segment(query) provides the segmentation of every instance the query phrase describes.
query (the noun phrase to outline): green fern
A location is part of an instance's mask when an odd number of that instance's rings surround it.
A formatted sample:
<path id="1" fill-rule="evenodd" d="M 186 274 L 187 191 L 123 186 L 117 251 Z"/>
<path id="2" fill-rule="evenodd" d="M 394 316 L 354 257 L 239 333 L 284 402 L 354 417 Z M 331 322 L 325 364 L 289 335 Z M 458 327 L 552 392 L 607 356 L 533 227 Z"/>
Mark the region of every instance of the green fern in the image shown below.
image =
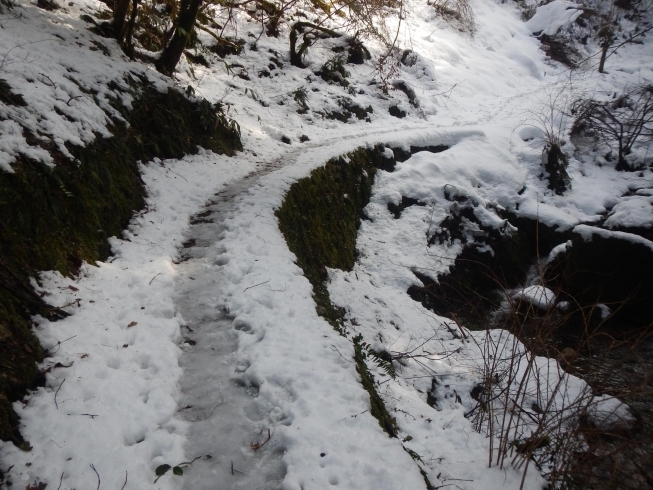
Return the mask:
<path id="1" fill-rule="evenodd" d="M 352 340 L 360 346 L 362 359 L 365 360 L 370 359 L 382 370 L 393 379 L 396 379 L 396 374 L 391 355 L 385 351 L 376 351 L 370 348 L 369 344 L 363 341 L 363 335 L 359 334 Z"/>

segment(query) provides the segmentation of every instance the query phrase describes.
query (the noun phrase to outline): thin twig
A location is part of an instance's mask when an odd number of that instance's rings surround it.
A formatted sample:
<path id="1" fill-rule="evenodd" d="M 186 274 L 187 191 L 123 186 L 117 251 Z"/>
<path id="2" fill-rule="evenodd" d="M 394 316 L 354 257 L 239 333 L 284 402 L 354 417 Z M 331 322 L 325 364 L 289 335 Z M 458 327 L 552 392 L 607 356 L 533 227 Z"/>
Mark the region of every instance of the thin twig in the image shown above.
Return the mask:
<path id="1" fill-rule="evenodd" d="M 205 416 L 204 420 L 207 420 L 212 416 L 216 409 L 224 403 L 224 398 L 222 398 L 222 401 L 217 404 L 209 414 Z"/>
<path id="2" fill-rule="evenodd" d="M 161 274 L 162 273 L 157 273 L 150 281 L 148 284 L 149 285 L 151 285 L 154 280 L 157 276 Z"/>
<path id="3" fill-rule="evenodd" d="M 187 183 L 188 181 L 183 175 L 179 174 L 168 168 L 165 170 L 168 171 L 180 177 L 186 181 Z"/>
<path id="4" fill-rule="evenodd" d="M 99 416 L 98 414 L 90 414 L 86 413 L 78 414 L 69 413 L 68 416 L 78 415 L 79 416 L 87 416 L 91 418 L 92 419 Z"/>
<path id="5" fill-rule="evenodd" d="M 354 363 L 355 362 L 348 359 L 347 360 L 333 344 L 331 347 L 331 349 L 337 352 L 340 356 L 341 357 L 346 361 L 350 363 Z"/>
<path id="6" fill-rule="evenodd" d="M 128 479 L 128 473 L 126 470 L 125 481 L 122 487 L 121 486 L 121 490 L 124 490 L 125 486 L 126 487 Z"/>
<path id="7" fill-rule="evenodd" d="M 64 379 L 57 390 L 56 391 L 54 396 L 54 400 L 57 411 L 58 409 L 57 396 L 66 379 Z"/>
<path id="8" fill-rule="evenodd" d="M 13 62 L 11 62 L 7 63 L 7 58 L 10 53 L 15 49 L 24 47 L 25 46 L 39 43 L 47 41 L 56 41 L 56 39 L 50 38 L 49 39 L 45 39 L 37 41 L 29 42 L 28 42 L 14 46 L 8 51 L 5 54 L 2 60 L 2 62 L 0 62 L 0 70 L 1 72 L 6 63 L 7 64 L 13 64 Z"/>
<path id="9" fill-rule="evenodd" d="M 365 410 L 361 412 L 353 415 L 348 416 L 350 417 L 345 417 L 339 420 L 338 423 L 348 419 L 349 418 L 357 418 L 358 416 L 363 414 L 369 411 L 370 410 Z"/>
<path id="10" fill-rule="evenodd" d="M 58 341 L 56 344 L 49 348 L 44 351 L 47 353 L 51 351 L 54 347 L 58 347 L 59 346 L 65 342 L 72 339 L 76 337 L 78 335 L 74 335 L 62 341 Z"/>
<path id="11" fill-rule="evenodd" d="M 251 444 L 251 447 L 254 452 L 258 451 L 261 447 L 263 447 L 266 443 L 270 441 L 271 437 L 271 433 L 269 428 L 267 429 L 268 435 L 267 439 L 264 442 L 260 444 L 257 442 Z M 260 435 L 263 431 L 263 430 L 258 434 Z"/>
<path id="12" fill-rule="evenodd" d="M 70 102 L 79 98 L 82 98 L 81 94 L 80 96 L 75 96 L 70 98 L 66 104 L 69 106 L 70 106 Z"/>
<path id="13" fill-rule="evenodd" d="M 242 291 L 244 292 L 249 289 L 265 284 L 271 281 L 271 279 L 268 280 L 263 282 L 246 288 Z"/>
<path id="14" fill-rule="evenodd" d="M 100 476 L 94 465 L 95 464 L 90 464 L 90 466 L 96 474 L 98 479 L 98 482 L 97 489 L 95 490 L 99 490 L 100 489 L 101 481 Z"/>

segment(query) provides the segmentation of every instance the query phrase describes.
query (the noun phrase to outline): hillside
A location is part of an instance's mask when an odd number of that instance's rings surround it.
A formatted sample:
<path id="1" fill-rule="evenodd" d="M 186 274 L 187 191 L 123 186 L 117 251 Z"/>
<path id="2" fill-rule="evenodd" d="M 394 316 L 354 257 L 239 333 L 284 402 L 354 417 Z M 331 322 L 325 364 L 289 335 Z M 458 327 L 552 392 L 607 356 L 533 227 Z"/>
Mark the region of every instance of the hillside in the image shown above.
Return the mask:
<path id="1" fill-rule="evenodd" d="M 389 489 L 406 488 L 649 488 L 653 477 L 648 462 L 653 449 L 651 363 L 653 216 L 653 63 L 648 3 L 500 3 L 493 0 L 330 2 L 119 2 L 38 0 L 2 4 L 0 39 L 0 216 L 0 362 L 0 488 L 123 488 Z M 185 44 L 173 72 L 166 64 L 179 35 Z M 195 3 L 199 9 L 194 30 L 179 27 Z M 122 4 L 126 9 L 122 28 L 115 14 Z"/>

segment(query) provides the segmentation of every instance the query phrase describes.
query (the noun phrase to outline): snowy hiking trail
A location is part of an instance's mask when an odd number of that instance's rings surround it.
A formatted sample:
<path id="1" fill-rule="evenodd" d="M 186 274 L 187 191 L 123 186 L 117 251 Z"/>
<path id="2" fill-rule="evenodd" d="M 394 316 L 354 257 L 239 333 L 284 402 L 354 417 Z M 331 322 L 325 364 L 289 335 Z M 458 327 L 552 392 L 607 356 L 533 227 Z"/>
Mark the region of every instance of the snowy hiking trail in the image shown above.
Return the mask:
<path id="1" fill-rule="evenodd" d="M 395 144 L 418 144 L 442 139 L 431 128 L 428 137 L 414 137 L 433 125 L 420 124 L 404 130 L 400 142 L 396 137 L 398 132 L 385 130 L 366 132 L 306 145 L 294 149 L 246 176 L 227 185 L 205 204 L 204 210 L 192 217 L 181 249 L 175 284 L 175 307 L 186 323 L 182 329 L 183 345 L 179 363 L 183 371 L 180 383 L 179 417 L 189 423 L 186 453 L 188 461 L 199 457 L 185 473 L 183 488 L 188 490 L 221 489 L 273 489 L 281 487 L 286 471 L 282 458 L 285 449 L 274 437 L 274 428 L 266 427 L 269 417 L 256 402 L 259 386 L 243 375 L 250 365 L 238 359 L 239 342 L 238 331 L 247 333 L 251 327 L 246 323 L 235 321 L 226 304 L 224 286 L 219 267 L 230 261 L 224 255 L 225 249 L 221 243 L 230 221 L 238 211 L 239 199 L 271 173 L 297 163 L 299 157 L 308 153 L 317 154 L 318 164 L 324 164 L 330 158 L 367 144 L 391 141 Z M 325 149 L 335 146 L 343 149 L 325 153 Z M 267 282 L 246 288 L 269 287 Z M 260 449 L 254 450 L 255 444 L 261 444 Z"/>
<path id="2" fill-rule="evenodd" d="M 211 455 L 211 460 L 201 459 L 195 463 L 193 469 L 184 480 L 184 488 L 195 489 L 224 488 L 278 488 L 285 473 L 280 463 L 280 454 L 271 444 L 255 454 L 248 448 L 249 443 L 261 438 L 255 429 L 257 422 L 265 418 L 265 414 L 259 414 L 253 399 L 257 389 L 237 382 L 237 374 L 244 368 L 234 363 L 234 356 L 238 348 L 238 338 L 226 308 L 219 303 L 223 294 L 220 288 L 221 277 L 212 266 L 220 263 L 220 236 L 225 228 L 224 223 L 233 211 L 235 198 L 260 178 L 261 172 L 255 172 L 220 191 L 208 204 L 207 209 L 189 230 L 187 243 L 194 243 L 184 250 L 183 262 L 178 266 L 176 307 L 186 321 L 183 351 L 180 361 L 183 373 L 180 383 L 182 395 L 179 411 L 181 417 L 190 423 L 186 453 L 194 455 Z"/>
<path id="3" fill-rule="evenodd" d="M 231 312 L 226 297 L 230 295 L 220 268 L 231 261 L 222 242 L 248 193 L 253 189 L 264 187 L 266 179 L 280 170 L 306 166 L 301 163 L 312 159 L 311 168 L 319 167 L 329 159 L 365 145 L 376 144 L 425 146 L 442 143 L 452 144 L 471 136 L 486 140 L 494 137 L 487 125 L 490 120 L 501 126 L 515 124 L 514 115 L 519 112 L 524 97 L 533 96 L 531 89 L 510 97 L 492 110 L 481 114 L 479 119 L 462 121 L 455 127 L 434 127 L 432 123 L 404 124 L 396 130 L 376 126 L 350 134 L 296 146 L 268 163 L 260 162 L 256 170 L 219 190 L 191 220 L 190 228 L 184 233 L 185 243 L 179 250 L 180 261 L 176 267 L 175 306 L 184 321 L 182 352 L 179 363 L 183 373 L 179 383 L 181 395 L 178 404 L 178 417 L 189 423 L 185 452 L 187 461 L 200 457 L 184 473 L 183 488 L 188 490 L 221 489 L 280 489 L 286 474 L 286 463 L 282 460 L 287 447 L 275 435 L 275 423 L 269 412 L 278 408 L 257 402 L 260 379 L 247 374 L 250 364 L 240 351 L 240 336 L 252 337 L 250 323 L 238 321 L 238 315 Z M 245 295 L 256 288 L 271 291 L 283 289 L 268 283 L 264 276 L 238 289 L 237 294 Z M 309 174 L 311 169 L 293 172 L 293 181 Z M 264 240 L 251 230 L 247 239 Z M 264 444 L 260 449 L 253 451 L 254 444 Z M 354 381 L 360 387 L 360 381 L 356 374 Z M 373 426 L 378 423 L 367 414 Z M 416 470 L 416 465 L 410 460 L 409 465 Z M 309 295 L 308 300 L 313 309 L 314 305 Z M 272 270 L 276 266 L 272 261 L 269 266 Z"/>
<path id="4" fill-rule="evenodd" d="M 179 363 L 182 369 L 177 416 L 187 423 L 184 461 L 196 460 L 178 484 L 187 490 L 222 489 L 317 489 L 339 484 L 343 488 L 407 489 L 423 488 L 422 466 L 433 483 L 466 478 L 465 490 L 518 486 L 521 475 L 462 465 L 464 461 L 486 458 L 486 436 L 469 431 L 469 423 L 456 404 L 439 413 L 415 393 L 429 391 L 430 385 L 415 381 L 384 386 L 383 395 L 389 407 L 406 417 L 397 419 L 401 438 L 389 439 L 369 412 L 370 401 L 351 360 L 352 341 L 339 336 L 316 312 L 309 282 L 303 277 L 278 228 L 274 212 L 293 183 L 330 159 L 362 146 L 385 144 L 391 147 L 446 145 L 452 147 L 433 160 L 429 153 L 417 154 L 413 163 L 399 165 L 396 173 L 380 173 L 372 201 L 382 205 L 374 222 L 384 223 L 385 181 L 398 178 L 421 164 L 425 196 L 449 182 L 462 186 L 480 176 L 500 195 L 514 194 L 522 187 L 525 176 L 505 147 L 510 145 L 496 128 L 511 122 L 499 119 L 494 126 L 435 127 L 424 123 L 400 130 L 375 130 L 296 147 L 219 191 L 191 221 L 176 270 L 175 309 L 180 315 L 184 341 Z M 335 303 L 363 320 L 360 328 L 370 340 L 378 333 L 373 325 L 398 323 L 418 336 L 424 317 L 404 293 L 411 280 L 410 268 L 396 267 L 400 261 L 418 266 L 423 254 L 421 237 L 397 234 L 407 252 L 414 240 L 416 249 L 390 267 L 383 264 L 388 253 L 384 246 L 370 249 L 370 242 L 362 242 L 363 266 L 356 266 L 362 278 L 380 274 L 378 280 L 361 279 L 353 272 L 334 271 L 329 288 Z M 451 382 L 458 386 L 467 405 L 471 379 L 457 380 L 456 369 L 439 364 L 434 369 L 452 371 Z M 409 449 L 432 462 L 426 465 L 413 461 L 406 451 L 406 441 L 411 440 Z M 524 488 L 539 488 L 539 475 L 531 473 Z M 420 371 L 405 367 L 408 378 L 422 378 Z M 376 241 L 386 243 L 394 232 L 387 230 Z M 440 176 L 433 183 L 426 169 Z M 423 267 L 431 267 L 428 253 Z M 487 165 L 496 171 L 487 174 Z"/>
<path id="5" fill-rule="evenodd" d="M 318 490 L 333 487 L 366 490 L 423 489 L 424 479 L 406 449 L 422 456 L 422 467 L 435 487 L 475 490 L 519 488 L 521 474 L 513 468 L 487 468 L 488 438 L 475 431 L 463 414 L 474 405 L 468 395 L 477 379 L 478 350 L 435 328 L 440 321 L 405 295 L 408 285 L 421 285 L 410 270 L 414 266 L 440 274 L 457 253 L 455 246 L 429 256 L 424 230 L 449 216 L 443 186 L 453 184 L 493 210 L 496 202 L 554 227 L 596 222 L 634 185 L 608 165 L 571 158 L 569 170 L 575 187 L 564 197 L 550 194 L 542 177 L 542 131 L 537 121 L 560 86 L 570 82 L 563 67 L 546 59 L 540 45 L 512 5 L 483 0 L 472 0 L 478 30 L 472 38 L 447 25 L 426 2 L 410 0 L 403 37 L 416 56 L 414 65 L 401 67 L 399 75 L 416 92 L 420 105 L 414 108 L 400 90 L 382 94 L 370 82 L 371 65 L 351 66 L 350 86 L 362 89 L 356 94 L 287 64 L 287 36 L 259 37 L 259 27 L 244 15 L 229 36 L 257 38 L 235 59 L 252 75 L 269 66 L 271 54 L 284 65 L 269 77 L 240 77 L 225 71 L 220 60 L 205 68 L 182 61 L 176 74 L 180 87 L 188 86 L 212 102 L 224 102 L 241 126 L 244 151 L 231 158 L 205 152 L 179 160 L 155 161 L 141 167 L 148 190 L 147 209 L 137 214 L 121 236 L 110 238 L 113 256 L 107 262 L 84 265 L 80 277 L 66 278 L 51 272 L 42 273 L 38 290 L 74 315 L 56 323 L 37 318 L 36 333 L 44 347 L 57 346 L 42 366 L 49 369 L 46 385 L 16 405 L 22 433 L 34 448 L 29 454 L 0 441 L 0 470 L 9 473 L 16 489 L 41 481 L 60 490 L 97 488 L 100 476 L 102 488 L 177 490 L 249 489 Z M 368 211 L 375 223 L 363 221 L 357 244 L 363 252 L 353 271 L 332 271 L 329 291 L 334 304 L 347 310 L 350 330 L 384 350 L 403 351 L 436 332 L 429 352 L 462 350 L 460 354 L 429 364 L 442 383 L 436 388 L 416 363 L 396 364 L 401 377 L 391 382 L 370 362 L 388 409 L 396 416 L 400 438 L 389 439 L 369 413 L 370 399 L 351 360 L 353 346 L 316 313 L 309 284 L 286 245 L 274 215 L 290 185 L 330 159 L 362 146 L 380 143 L 394 146 L 450 144 L 446 153 L 416 155 L 392 173 L 379 172 Z M 1 40 L 7 52 L 19 42 L 31 42 L 38 30 L 79 42 L 29 44 L 32 51 L 50 64 L 17 62 L 3 74 L 12 87 L 31 88 L 25 94 L 30 120 L 52 122 L 52 136 L 64 141 L 85 141 L 91 129 L 102 134 L 108 120 L 92 97 L 75 85 L 103 87 L 142 65 L 126 61 L 115 43 L 88 34 L 78 14 L 92 14 L 99 2 L 83 0 L 49 14 L 18 0 L 34 22 L 26 31 L 7 29 Z M 625 46 L 610 62 L 612 74 L 572 82 L 584 90 L 610 92 L 630 81 L 652 80 L 651 62 L 644 46 Z M 372 106 L 371 123 L 351 119 L 346 125 L 324 117 L 349 97 L 362 107 Z M 316 69 L 333 56 L 331 42 L 322 41 L 312 46 L 308 61 Z M 153 485 L 156 468 L 198 458 L 180 477 L 170 471 Z M 410 206 L 398 219 L 389 213 L 387 204 L 400 204 L 404 196 L 437 206 Z M 305 87 L 310 111 L 301 115 L 294 92 Z M 529 469 L 525 488 L 542 489 L 540 474 Z M 98 41 L 112 54 L 98 58 L 85 52 Z M 393 103 L 409 113 L 401 120 L 387 115 Z M 426 404 L 427 392 L 438 396 L 441 412 Z M 4 146 L 0 151 L 8 154 L 26 145 Z M 553 368 L 556 363 L 542 359 L 540 365 Z M 167 87 L 154 72 L 151 80 Z M 20 133 L 3 131 L 11 139 Z"/>

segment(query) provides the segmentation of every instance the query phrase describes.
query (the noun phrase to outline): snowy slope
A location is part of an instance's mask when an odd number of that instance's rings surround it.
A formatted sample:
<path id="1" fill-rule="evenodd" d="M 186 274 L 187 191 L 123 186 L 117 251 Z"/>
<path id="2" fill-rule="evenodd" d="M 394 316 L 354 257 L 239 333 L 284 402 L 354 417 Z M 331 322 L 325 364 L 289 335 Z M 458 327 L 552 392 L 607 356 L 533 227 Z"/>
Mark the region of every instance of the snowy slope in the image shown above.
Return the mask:
<path id="1" fill-rule="evenodd" d="M 454 186 L 488 208 L 499 205 L 564 229 L 601 220 L 613 209 L 607 224 L 620 225 L 634 206 L 646 217 L 653 172 L 619 173 L 610 166 L 573 158 L 569 142 L 571 192 L 557 197 L 541 178 L 543 137 L 552 95 L 572 84 L 575 92 L 608 91 L 634 82 L 653 81 L 653 62 L 648 45 L 624 46 L 606 76 L 588 72 L 573 76 L 558 64 L 548 62 L 514 5 L 474 0 L 477 30 L 474 36 L 454 30 L 423 1 L 409 1 L 400 39 L 416 53 L 416 63 L 397 76 L 413 87 L 421 104 L 415 109 L 398 89 L 384 95 L 372 84 L 374 65 L 348 66 L 357 104 L 374 108 L 369 122 L 352 118 L 347 124 L 327 119 L 320 114 L 338 108 L 337 97 L 353 97 L 344 87 L 329 85 L 313 74 L 332 54 L 326 41 L 309 50 L 310 70 L 289 66 L 286 29 L 279 38 L 258 37 L 260 26 L 237 18 L 238 36 L 249 41 L 242 56 L 225 58 L 230 70 L 216 58 L 210 68 L 182 63 L 176 81 L 210 100 L 225 102 L 242 128 L 245 151 L 233 159 L 206 153 L 179 161 L 155 162 L 142 166 L 149 193 L 147 210 L 135 218 L 123 237 L 111 238 L 114 255 L 107 263 L 85 265 L 79 279 L 44 272 L 37 290 L 52 294 L 48 300 L 74 314 L 56 324 L 40 318 L 36 333 L 49 349 L 47 384 L 16 405 L 25 438 L 34 448 L 24 453 L 9 443 L 0 443 L 1 467 L 19 489 L 37 481 L 72 488 L 116 488 L 246 488 L 424 488 L 423 469 L 433 484 L 469 489 L 519 488 L 522 473 L 513 468 L 487 468 L 489 441 L 463 416 L 472 403 L 468 393 L 478 378 L 478 343 L 451 333 L 456 324 L 427 312 L 404 293 L 410 284 L 420 284 L 411 271 L 418 268 L 433 276 L 448 270 L 461 246 L 428 251 L 425 242 L 428 225 L 446 217 L 445 185 Z M 366 213 L 374 220 L 362 224 L 358 240 L 362 255 L 352 272 L 331 271 L 331 300 L 347 309 L 351 328 L 384 349 L 400 352 L 418 345 L 438 358 L 425 361 L 430 371 L 409 360 L 400 367 L 398 380 L 383 382 L 380 392 L 398 420 L 400 439 L 389 439 L 369 412 L 369 397 L 360 384 L 350 341 L 338 335 L 316 312 L 309 285 L 286 246 L 273 213 L 291 184 L 331 158 L 366 144 L 414 145 L 447 144 L 453 148 L 440 154 L 418 153 L 391 173 L 380 172 Z M 9 61 L 2 76 L 26 98 L 27 108 L 6 108 L 52 137 L 63 151 L 64 143 L 89 143 L 93 132 L 105 134 L 108 120 L 102 102 L 108 82 L 144 66 L 125 60 L 115 43 L 89 34 L 77 16 L 102 7 L 93 1 L 49 13 L 21 3 L 25 17 L 14 30 L 0 30 L 0 46 Z M 0 139 L 1 168 L 9 172 L 12 160 L 20 150 L 48 162 L 48 156 L 31 149 L 9 121 L 4 121 Z M 156 467 L 196 459 L 181 478 L 168 473 L 153 485 Z M 387 202 L 399 202 L 404 195 L 428 204 L 407 209 L 397 221 L 387 210 Z M 425 403 L 434 372 L 441 377 L 441 411 Z M 211 328 L 223 328 L 230 346 L 216 359 L 207 348 L 217 338 Z M 211 230 L 190 227 L 188 218 L 203 211 L 221 227 Z M 183 241 L 206 238 L 204 249 L 185 263 Z M 310 112 L 300 115 L 292 92 L 306 87 Z M 228 206 L 203 205 L 235 186 Z M 541 488 L 543 481 L 536 471 L 529 471 L 524 488 Z M 395 103 L 409 113 L 400 121 L 387 113 Z M 573 377 L 569 396 L 584 392 L 586 385 Z M 559 376 L 557 362 L 541 359 L 537 363 Z M 87 51 L 96 42 L 105 44 L 111 56 Z M 284 65 L 263 77 L 272 56 Z M 90 98 L 78 86 L 99 88 L 98 100 Z M 236 426 L 241 432 L 223 437 L 223 429 Z M 603 412 L 622 413 L 624 407 L 611 405 Z M 153 81 L 162 79 L 152 69 L 144 71 Z M 419 466 L 404 448 L 421 456 Z M 622 195 L 638 190 L 639 201 Z M 382 49 L 370 42 L 376 56 Z"/>

